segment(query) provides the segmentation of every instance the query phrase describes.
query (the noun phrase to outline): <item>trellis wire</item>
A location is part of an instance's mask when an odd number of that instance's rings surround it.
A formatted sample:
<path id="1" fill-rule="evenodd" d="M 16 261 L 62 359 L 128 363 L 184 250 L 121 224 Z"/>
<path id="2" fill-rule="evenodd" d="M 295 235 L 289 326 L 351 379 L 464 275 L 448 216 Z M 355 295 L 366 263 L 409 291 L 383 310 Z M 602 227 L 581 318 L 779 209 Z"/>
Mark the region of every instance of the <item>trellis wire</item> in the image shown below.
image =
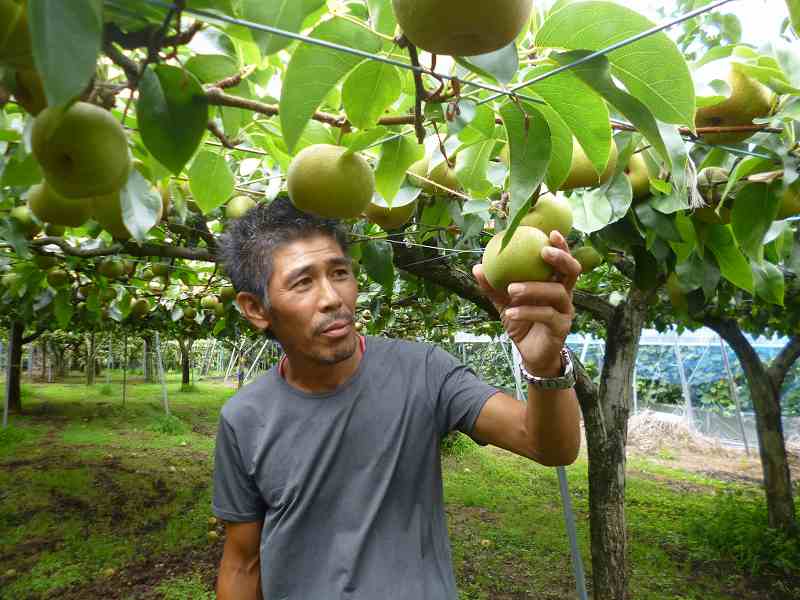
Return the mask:
<path id="1" fill-rule="evenodd" d="M 184 8 L 181 12 L 210 21 L 219 21 L 291 39 L 312 45 L 316 45 L 327 49 L 351 54 L 369 60 L 373 60 L 393 66 L 447 80 L 493 92 L 500 95 L 513 95 L 526 100 L 537 103 L 543 103 L 542 99 L 512 93 L 492 85 L 474 81 L 462 79 L 456 76 L 437 73 L 432 70 L 353 48 L 277 28 L 271 26 L 235 18 L 225 15 L 213 13 L 198 9 Z M 166 9 L 176 9 L 175 5 L 161 0 L 141 0 L 153 6 Z"/>
<path id="2" fill-rule="evenodd" d="M 718 1 L 690 12 L 678 18 L 664 24 L 657 26 L 592 53 L 582 58 L 548 72 L 510 88 L 509 92 L 514 93 L 522 89 L 568 70 L 648 37 L 702 14 L 713 10 L 735 0 L 718 0 Z M 482 104 L 495 100 L 505 94 L 500 94 L 477 103 Z"/>

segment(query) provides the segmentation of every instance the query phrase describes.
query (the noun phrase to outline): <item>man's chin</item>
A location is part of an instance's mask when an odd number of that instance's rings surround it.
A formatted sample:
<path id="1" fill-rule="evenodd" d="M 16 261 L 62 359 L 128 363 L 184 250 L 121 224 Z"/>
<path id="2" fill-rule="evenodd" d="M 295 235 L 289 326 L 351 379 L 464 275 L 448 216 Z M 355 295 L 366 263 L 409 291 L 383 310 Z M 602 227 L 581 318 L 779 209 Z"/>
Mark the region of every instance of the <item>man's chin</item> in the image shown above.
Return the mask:
<path id="1" fill-rule="evenodd" d="M 322 363 L 328 365 L 334 365 L 350 359 L 356 353 L 358 339 L 354 332 L 352 335 L 342 340 L 333 348 L 317 356 L 318 360 Z"/>

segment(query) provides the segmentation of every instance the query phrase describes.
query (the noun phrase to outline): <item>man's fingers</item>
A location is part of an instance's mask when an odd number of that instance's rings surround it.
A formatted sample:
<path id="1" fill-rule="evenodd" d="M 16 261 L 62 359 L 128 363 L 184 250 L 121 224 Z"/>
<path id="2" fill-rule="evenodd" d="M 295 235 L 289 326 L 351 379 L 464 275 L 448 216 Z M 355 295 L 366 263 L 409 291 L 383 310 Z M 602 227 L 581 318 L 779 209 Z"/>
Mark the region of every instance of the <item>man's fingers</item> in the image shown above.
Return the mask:
<path id="1" fill-rule="evenodd" d="M 520 306 L 518 307 L 511 307 L 505 310 L 503 323 L 506 328 L 513 328 L 515 323 L 527 323 L 529 326 L 534 323 L 540 323 L 546 325 L 552 332 L 554 337 L 566 337 L 571 329 L 572 324 L 572 320 L 570 316 L 560 312 L 551 306 Z"/>
<path id="2" fill-rule="evenodd" d="M 582 272 L 582 268 L 579 262 L 571 255 L 570 250 L 565 238 L 558 231 L 553 231 L 550 236 L 550 241 L 551 247 L 543 249 L 542 256 L 544 260 L 554 268 L 559 279 L 570 293 L 573 290 L 578 278 Z"/>
<path id="3" fill-rule="evenodd" d="M 479 286 L 484 294 L 494 305 L 498 312 L 501 312 L 508 305 L 510 300 L 507 294 L 494 289 L 489 283 L 484 273 L 482 264 L 476 264 L 473 268 L 473 274 Z"/>
<path id="4" fill-rule="evenodd" d="M 573 311 L 572 300 L 565 284 L 561 282 L 526 282 L 511 284 L 509 288 L 510 298 L 509 306 L 549 306 L 562 313 L 571 315 Z"/>

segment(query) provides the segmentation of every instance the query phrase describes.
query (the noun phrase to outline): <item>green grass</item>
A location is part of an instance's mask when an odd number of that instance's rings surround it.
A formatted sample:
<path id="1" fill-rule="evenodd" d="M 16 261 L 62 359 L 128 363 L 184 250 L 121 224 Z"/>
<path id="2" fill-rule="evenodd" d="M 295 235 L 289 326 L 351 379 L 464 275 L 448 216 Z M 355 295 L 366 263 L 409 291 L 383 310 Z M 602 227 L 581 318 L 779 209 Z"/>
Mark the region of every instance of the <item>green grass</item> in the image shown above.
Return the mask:
<path id="1" fill-rule="evenodd" d="M 171 416 L 164 415 L 160 385 L 137 383 L 129 386 L 125 406 L 121 400 L 119 378 L 114 374 L 111 396 L 103 383 L 90 388 L 76 378 L 66 383 L 24 385 L 24 415 L 12 417 L 11 428 L 0 433 L 0 599 L 105 598 L 125 583 L 132 599 L 209 600 L 222 541 L 209 539 L 208 530 L 221 528 L 209 522 L 210 484 L 214 439 L 219 409 L 235 390 L 212 382 L 193 383 L 192 390 L 181 392 L 180 378 L 173 374 L 168 382 Z M 731 484 L 681 470 L 677 455 L 667 452 L 655 458 L 670 461 L 669 468 L 641 457 L 630 457 L 626 515 L 629 532 L 631 564 L 630 587 L 636 600 L 800 599 L 800 584 L 784 574 L 798 567 L 793 541 L 772 538 L 765 527 L 761 491 L 749 484 Z M 479 448 L 463 435 L 448 437 L 443 472 L 453 557 L 461 600 L 564 599 L 575 597 L 570 558 L 555 470 L 491 448 Z M 587 576 L 591 582 L 587 465 L 584 455 L 567 470 Z"/>

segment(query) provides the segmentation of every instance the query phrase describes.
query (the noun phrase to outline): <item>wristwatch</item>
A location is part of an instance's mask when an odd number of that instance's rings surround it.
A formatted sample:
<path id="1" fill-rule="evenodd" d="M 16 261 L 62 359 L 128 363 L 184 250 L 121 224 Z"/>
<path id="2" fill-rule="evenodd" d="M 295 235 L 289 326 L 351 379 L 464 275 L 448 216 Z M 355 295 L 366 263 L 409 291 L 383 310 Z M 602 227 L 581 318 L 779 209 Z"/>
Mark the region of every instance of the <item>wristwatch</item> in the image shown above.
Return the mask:
<path id="1" fill-rule="evenodd" d="M 540 377 L 531 374 L 525 369 L 524 365 L 520 365 L 521 376 L 528 384 L 536 388 L 552 390 L 569 389 L 575 386 L 575 381 L 574 367 L 568 350 L 564 347 L 561 352 L 563 371 L 561 376 L 552 378 Z"/>

